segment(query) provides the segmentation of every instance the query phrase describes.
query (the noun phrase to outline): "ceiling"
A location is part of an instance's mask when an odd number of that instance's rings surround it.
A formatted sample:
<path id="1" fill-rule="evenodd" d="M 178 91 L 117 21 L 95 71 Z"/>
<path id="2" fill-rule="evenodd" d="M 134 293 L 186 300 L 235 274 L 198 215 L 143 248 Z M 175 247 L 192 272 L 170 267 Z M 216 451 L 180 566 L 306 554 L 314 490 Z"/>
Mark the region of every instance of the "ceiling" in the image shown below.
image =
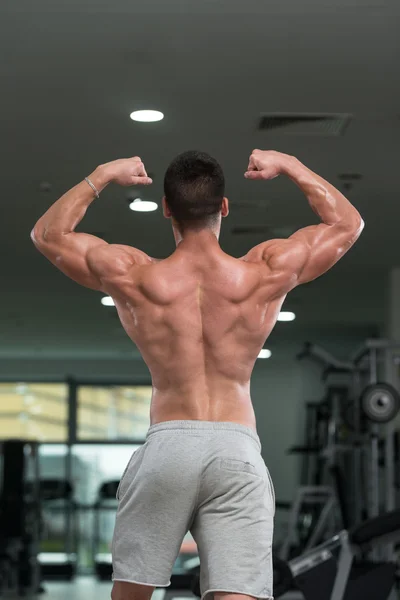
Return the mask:
<path id="1" fill-rule="evenodd" d="M 0 354 L 11 356 L 61 355 L 75 351 L 95 356 L 99 351 L 117 356 L 133 353 L 130 345 L 112 310 L 100 306 L 100 295 L 78 287 L 55 270 L 33 247 L 28 236 L 35 221 L 55 199 L 101 163 L 120 157 L 140 155 L 154 178 L 154 185 L 142 193 L 144 198 L 160 200 L 163 174 L 169 161 L 182 150 L 195 148 L 210 152 L 220 160 L 226 173 L 228 195 L 232 204 L 231 216 L 223 223 L 222 248 L 236 256 L 274 234 L 274 228 L 296 228 L 316 221 L 305 199 L 293 184 L 282 178 L 266 183 L 244 181 L 243 174 L 252 148 L 271 148 L 292 154 L 343 190 L 342 173 L 356 173 L 362 176 L 347 193 L 366 221 L 366 230 L 354 249 L 326 277 L 295 291 L 285 304 L 299 315 L 294 324 L 286 324 L 285 335 L 321 327 L 379 326 L 386 320 L 387 271 L 398 264 L 400 96 L 400 38 L 398 31 L 400 8 L 398 1 L 330 0 L 264 2 L 229 0 L 148 0 L 140 3 L 134 0 L 3 1 L 0 10 L 0 97 L 1 269 Z M 81 229 L 102 234 L 108 241 L 132 244 L 158 258 L 174 250 L 170 225 L 159 212 L 145 214 L 128 211 L 127 190 L 110 186 L 88 212 Z M 256 131 L 259 115 L 265 112 L 342 112 L 354 115 L 343 137 L 291 136 Z M 163 122 L 151 124 L 134 123 L 128 118 L 133 109 L 158 108 L 166 114 Z M 233 235 L 234 226 L 269 224 L 270 232 Z M 40 191 L 42 182 L 50 183 L 50 191 Z"/>

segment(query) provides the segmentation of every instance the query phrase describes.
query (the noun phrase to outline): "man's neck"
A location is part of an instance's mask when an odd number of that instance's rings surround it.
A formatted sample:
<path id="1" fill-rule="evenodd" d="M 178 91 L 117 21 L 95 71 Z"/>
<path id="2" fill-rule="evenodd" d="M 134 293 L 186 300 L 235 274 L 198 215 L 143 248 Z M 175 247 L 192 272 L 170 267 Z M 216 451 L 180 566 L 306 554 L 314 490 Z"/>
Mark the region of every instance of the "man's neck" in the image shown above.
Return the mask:
<path id="1" fill-rule="evenodd" d="M 196 230 L 187 229 L 183 232 L 179 231 L 175 226 L 173 229 L 176 245 L 181 249 L 193 249 L 198 251 L 200 249 L 213 248 L 219 245 L 218 239 L 220 234 L 219 228 L 207 228 Z"/>

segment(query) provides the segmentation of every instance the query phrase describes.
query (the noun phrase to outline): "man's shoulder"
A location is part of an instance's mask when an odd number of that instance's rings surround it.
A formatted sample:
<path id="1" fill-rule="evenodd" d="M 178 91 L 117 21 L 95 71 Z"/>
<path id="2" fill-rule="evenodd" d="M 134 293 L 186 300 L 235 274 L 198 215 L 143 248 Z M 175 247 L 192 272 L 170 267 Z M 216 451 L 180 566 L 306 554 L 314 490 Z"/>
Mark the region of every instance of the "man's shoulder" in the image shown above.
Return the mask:
<path id="1" fill-rule="evenodd" d="M 133 264 L 142 266 L 155 264 L 161 261 L 161 259 L 156 259 L 149 256 L 148 254 L 141 250 L 132 246 L 126 245 L 117 244 L 113 244 L 109 246 L 109 252 L 115 255 L 119 254 L 121 256 L 125 255 L 130 258 L 133 262 Z"/>
<path id="2" fill-rule="evenodd" d="M 271 247 L 271 245 L 277 240 L 270 240 L 261 243 L 249 250 L 246 255 L 242 256 L 239 260 L 244 262 L 251 263 L 265 263 L 264 259 L 266 250 Z"/>
<path id="3" fill-rule="evenodd" d="M 252 248 L 246 255 L 240 259 L 247 262 L 262 263 L 267 263 L 269 258 L 274 255 L 278 255 L 285 252 L 289 249 L 293 248 L 296 244 L 290 239 L 280 239 L 278 238 L 265 241 Z"/>

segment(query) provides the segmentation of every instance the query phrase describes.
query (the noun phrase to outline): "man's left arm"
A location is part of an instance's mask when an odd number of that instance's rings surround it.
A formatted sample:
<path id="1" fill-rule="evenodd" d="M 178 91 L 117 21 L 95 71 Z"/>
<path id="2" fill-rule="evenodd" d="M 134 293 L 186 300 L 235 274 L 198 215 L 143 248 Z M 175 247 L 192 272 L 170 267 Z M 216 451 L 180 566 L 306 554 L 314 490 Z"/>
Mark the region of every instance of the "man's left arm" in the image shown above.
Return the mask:
<path id="1" fill-rule="evenodd" d="M 96 193 L 86 181 L 82 181 L 61 197 L 38 221 L 32 231 L 31 237 L 37 249 L 49 259 L 58 269 L 78 283 L 86 287 L 97 290 L 102 290 L 101 275 L 111 267 L 116 271 L 125 270 L 134 264 L 134 256 L 135 250 L 127 247 L 110 245 L 103 240 L 95 236 L 83 233 L 77 233 L 73 231 L 83 218 L 87 210 L 96 197 Z M 100 166 L 88 178 L 99 193 L 110 183 L 114 182 L 124 186 L 141 185 L 148 185 L 152 183 L 139 156 L 129 159 L 122 159 Z"/>

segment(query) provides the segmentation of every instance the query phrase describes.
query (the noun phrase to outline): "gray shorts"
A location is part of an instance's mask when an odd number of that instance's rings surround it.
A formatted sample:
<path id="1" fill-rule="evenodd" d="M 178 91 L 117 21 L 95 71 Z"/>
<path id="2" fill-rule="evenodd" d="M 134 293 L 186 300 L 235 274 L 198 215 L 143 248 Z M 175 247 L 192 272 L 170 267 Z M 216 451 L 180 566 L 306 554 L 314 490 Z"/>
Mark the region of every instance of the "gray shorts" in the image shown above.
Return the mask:
<path id="1" fill-rule="evenodd" d="M 232 423 L 219 423 L 196 421 L 173 421 L 151 426 L 145 444 L 134 453 L 121 480 L 117 496 L 119 503 L 112 547 L 114 581 L 124 581 L 158 587 L 168 587 L 173 566 L 185 535 L 189 530 L 197 543 L 201 566 L 200 584 L 203 598 L 206 594 L 218 591 L 244 594 L 267 599 L 272 598 L 272 546 L 274 507 L 275 502 L 272 482 L 267 468 L 261 456 L 259 438 L 250 428 Z"/>

